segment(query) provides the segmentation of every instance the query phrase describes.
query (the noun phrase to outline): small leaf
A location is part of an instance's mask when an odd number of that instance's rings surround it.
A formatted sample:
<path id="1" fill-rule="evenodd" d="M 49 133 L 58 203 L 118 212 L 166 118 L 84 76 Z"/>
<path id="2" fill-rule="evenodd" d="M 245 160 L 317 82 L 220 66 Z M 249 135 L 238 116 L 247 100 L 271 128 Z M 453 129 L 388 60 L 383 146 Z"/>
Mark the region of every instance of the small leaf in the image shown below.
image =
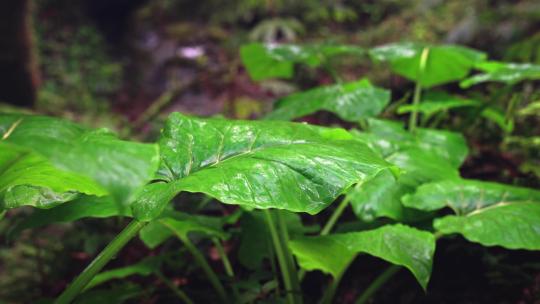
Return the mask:
<path id="1" fill-rule="evenodd" d="M 467 214 L 479 209 L 498 204 L 508 202 L 535 200 L 540 201 L 540 191 L 532 189 L 490 182 L 460 179 L 451 179 L 425 184 L 419 187 L 414 194 L 405 196 L 402 201 L 405 206 L 422 210 L 437 210 L 446 207 L 450 207 L 457 215 Z"/>
<path id="2" fill-rule="evenodd" d="M 433 116 L 434 114 L 452 109 L 467 107 L 477 107 L 483 105 L 479 101 L 471 99 L 466 99 L 457 97 L 441 92 L 429 92 L 423 95 L 422 102 L 416 105 L 411 104 L 403 105 L 399 107 L 397 113 L 400 114 L 410 113 L 416 109 L 420 113 L 425 114 L 428 118 Z"/>
<path id="3" fill-rule="evenodd" d="M 401 224 L 384 226 L 373 230 L 323 236 L 297 238 L 289 242 L 289 246 L 303 268 L 307 270 L 321 270 L 337 277 L 346 270 L 346 268 L 358 253 L 366 253 L 385 260 L 391 263 L 403 266 L 410 270 L 425 290 L 431 273 L 433 256 L 435 249 L 435 238 L 431 233 L 418 230 Z"/>
<path id="4" fill-rule="evenodd" d="M 88 290 L 107 282 L 116 279 L 122 279 L 128 277 L 132 275 L 136 275 L 147 276 L 158 270 L 161 263 L 163 257 L 159 256 L 152 256 L 146 258 L 141 261 L 131 265 L 127 266 L 104 271 L 96 275 L 90 282 L 86 287 L 85 290 Z"/>
<path id="5" fill-rule="evenodd" d="M 447 216 L 443 218 L 435 220 L 434 227 L 440 232 L 444 234 L 460 233 L 470 241 L 479 243 L 485 246 L 501 246 L 510 249 L 540 250 L 540 203 L 536 202 L 517 202 L 515 203 L 500 203 L 481 209 L 472 212 L 466 215 L 460 216 Z"/>
<path id="6" fill-rule="evenodd" d="M 252 79 L 257 81 L 272 78 L 291 78 L 294 73 L 294 64 L 299 63 L 305 64 L 311 67 L 318 67 L 330 58 L 343 54 L 360 55 L 364 53 L 363 49 L 355 46 L 341 45 L 334 46 L 332 45 L 296 45 L 290 44 L 276 45 L 252 43 L 241 47 L 240 54 L 242 61 L 246 67 Z"/>
<path id="7" fill-rule="evenodd" d="M 463 88 L 468 88 L 474 85 L 485 82 L 500 82 L 510 84 L 514 84 L 526 80 L 536 80 L 540 79 L 540 65 L 529 64 L 509 63 L 493 61 L 487 61 L 489 62 L 484 62 L 475 66 L 476 68 L 484 71 L 485 73 L 474 75 L 462 81 L 459 85 Z"/>
<path id="8" fill-rule="evenodd" d="M 470 71 L 476 64 L 485 60 L 486 56 L 484 53 L 465 47 L 453 45 L 429 45 L 409 43 L 394 43 L 371 49 L 369 52 L 370 57 L 375 61 L 384 62 L 389 62 L 392 71 L 412 81 L 417 81 L 419 74 L 420 60 L 421 54 L 424 48 L 429 48 L 429 54 L 427 64 L 420 80 L 422 87 L 427 88 L 459 80 L 468 75 Z"/>
<path id="9" fill-rule="evenodd" d="M 336 114 L 344 120 L 349 121 L 356 122 L 363 118 L 372 117 L 378 115 L 386 106 L 390 100 L 390 92 L 374 86 L 366 79 L 359 81 L 320 87 L 306 91 L 290 95 L 278 101 L 276 109 L 265 117 L 266 119 L 275 120 L 290 120 L 311 114 L 321 110 L 325 110 Z"/>
<path id="10" fill-rule="evenodd" d="M 226 218 L 221 218 L 199 215 L 193 215 L 176 211 L 166 211 L 158 220 L 150 222 L 149 224 L 142 228 L 139 234 L 140 239 L 144 242 L 146 246 L 152 249 L 158 246 L 171 237 L 175 235 L 186 237 L 192 232 L 197 232 L 222 239 L 226 239 L 229 235 L 223 231 L 222 227 Z"/>
<path id="11" fill-rule="evenodd" d="M 133 205 L 135 216 L 140 220 L 150 220 L 160 213 L 170 198 L 180 191 L 201 192 L 213 197 L 227 204 L 235 204 L 259 209 L 274 208 L 314 214 L 325 208 L 338 196 L 351 186 L 391 165 L 379 157 L 364 144 L 359 141 L 335 139 L 345 137 L 352 137 L 346 131 L 285 122 L 263 121 L 233 121 L 221 119 L 204 119 L 190 118 L 174 112 L 168 120 L 160 140 L 162 155 L 162 165 L 159 172 L 170 185 L 160 185 L 157 192 L 166 192 L 156 197 L 151 190 Z"/>

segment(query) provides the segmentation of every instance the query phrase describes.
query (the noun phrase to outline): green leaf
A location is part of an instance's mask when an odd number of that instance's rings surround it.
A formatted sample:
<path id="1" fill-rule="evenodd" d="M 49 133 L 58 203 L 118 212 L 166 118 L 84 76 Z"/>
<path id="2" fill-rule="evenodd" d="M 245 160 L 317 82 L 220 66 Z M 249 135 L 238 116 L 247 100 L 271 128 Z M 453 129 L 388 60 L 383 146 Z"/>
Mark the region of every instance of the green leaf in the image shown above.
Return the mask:
<path id="1" fill-rule="evenodd" d="M 498 204 L 508 202 L 536 200 L 540 202 L 540 191 L 532 189 L 490 182 L 460 179 L 451 179 L 426 184 L 419 187 L 414 194 L 408 195 L 403 198 L 403 204 L 408 207 L 429 211 L 449 207 L 458 215 L 467 214 L 479 209 Z"/>
<path id="2" fill-rule="evenodd" d="M 158 220 L 151 222 L 142 229 L 139 234 L 140 239 L 144 242 L 146 246 L 152 249 L 157 247 L 169 238 L 175 235 L 185 237 L 192 232 L 197 232 L 222 239 L 226 239 L 229 235 L 223 231 L 222 227 L 226 218 L 221 218 L 199 215 L 192 215 L 176 211 L 166 211 Z"/>
<path id="3" fill-rule="evenodd" d="M 332 57 L 345 54 L 360 55 L 364 53 L 363 49 L 355 46 L 341 45 L 334 46 L 332 45 L 295 45 L 291 44 L 275 45 L 252 43 L 241 47 L 240 54 L 242 61 L 246 67 L 251 78 L 257 81 L 272 78 L 291 78 L 294 74 L 294 64 L 299 63 L 305 64 L 311 67 L 318 67 Z"/>
<path id="4" fill-rule="evenodd" d="M 435 155 L 416 148 L 412 148 L 403 151 L 397 152 L 387 157 L 387 160 L 400 168 L 402 172 L 398 178 L 397 178 L 387 170 L 382 171 L 377 175 L 371 179 L 365 181 L 361 187 L 353 187 L 347 194 L 350 198 L 351 205 L 356 215 L 364 221 L 372 221 L 379 217 L 387 217 L 396 220 L 406 222 L 418 221 L 423 219 L 429 214 L 424 214 L 414 209 L 405 208 L 401 202 L 402 197 L 406 194 L 411 193 L 420 185 L 429 182 L 445 179 L 458 178 L 459 174 L 458 170 L 446 161 Z"/>
<path id="5" fill-rule="evenodd" d="M 116 279 L 122 279 L 128 277 L 132 275 L 136 275 L 147 276 L 158 270 L 161 263 L 163 257 L 159 256 L 152 256 L 146 258 L 139 262 L 128 266 L 113 269 L 101 272 L 94 277 L 86 287 L 85 290 L 88 290 L 107 282 Z"/>
<path id="6" fill-rule="evenodd" d="M 169 193 L 184 191 L 205 193 L 227 204 L 234 204 L 263 209 L 274 208 L 314 214 L 325 208 L 338 196 L 352 185 L 360 182 L 383 169 L 392 167 L 362 143 L 354 140 L 342 140 L 342 138 L 353 138 L 346 131 L 286 122 L 264 121 L 235 121 L 220 119 L 202 119 L 186 117 L 178 113 L 173 113 L 168 120 L 159 142 L 162 154 L 162 165 L 159 172 L 170 185 L 157 187 L 164 187 L 168 194 L 156 198 L 151 195 L 145 195 L 143 200 L 138 200 L 132 205 L 134 215 L 140 220 L 152 220 L 164 208 L 173 195 Z"/>
<path id="7" fill-rule="evenodd" d="M 390 92 L 386 90 L 373 86 L 366 78 L 359 81 L 320 87 L 303 92 L 293 94 L 278 101 L 275 110 L 265 117 L 266 119 L 275 120 L 290 120 L 311 114 L 321 110 L 329 111 L 336 114 L 344 120 L 349 121 L 356 122 L 363 118 L 372 117 L 378 115 L 386 106 L 390 100 Z"/>
<path id="8" fill-rule="evenodd" d="M 459 80 L 468 75 L 470 71 L 477 63 L 485 60 L 486 56 L 484 53 L 465 47 L 453 45 L 436 45 L 405 43 L 394 43 L 371 49 L 369 52 L 370 57 L 375 61 L 389 63 L 392 71 L 412 81 L 418 81 L 421 54 L 424 48 L 429 48 L 429 54 L 426 66 L 421 78 L 419 80 L 422 87 L 427 88 Z"/>
<path id="9" fill-rule="evenodd" d="M 463 88 L 468 88 L 474 85 L 485 82 L 500 82 L 508 84 L 514 84 L 526 80 L 536 80 L 540 79 L 540 65 L 529 64 L 509 63 L 493 61 L 488 61 L 476 65 L 475 68 L 479 69 L 485 72 L 480 74 L 474 75 L 460 82 L 460 86 Z"/>
<path id="10" fill-rule="evenodd" d="M 21 231 L 27 229 L 40 227 L 59 222 L 72 222 L 86 217 L 103 218 L 117 216 L 131 216 L 131 210 L 126 208 L 120 209 L 110 196 L 100 197 L 91 196 L 87 197 L 80 197 L 66 204 L 63 204 L 54 208 L 42 210 L 37 208 L 33 213 L 26 217 L 12 228 L 10 235 L 15 236 Z"/>
<path id="11" fill-rule="evenodd" d="M 405 130 L 402 123 L 388 120 L 376 119 L 369 118 L 368 121 L 368 130 L 364 132 L 351 131 L 356 138 L 365 142 L 372 148 L 385 157 L 397 152 L 406 150 L 412 148 L 419 149 L 438 157 L 446 160 L 453 166 L 457 168 L 462 164 L 468 153 L 468 148 L 465 139 L 462 134 L 450 131 L 425 128 L 417 128 L 414 134 Z"/>
<path id="12" fill-rule="evenodd" d="M 107 194 L 106 190 L 88 177 L 74 172 L 70 172 L 56 168 L 44 157 L 27 149 L 14 145 L 3 142 L 0 142 L 0 210 L 15 208 L 25 205 L 29 205 L 39 208 L 51 208 L 76 197 L 79 193 L 90 195 L 103 196 Z"/>
<path id="13" fill-rule="evenodd" d="M 485 246 L 501 246 L 510 249 L 540 250 L 540 203 L 536 202 L 518 202 L 516 203 L 500 203 L 481 209 L 472 212 L 463 216 L 447 216 L 443 218 L 435 220 L 434 226 L 440 233 L 447 234 L 457 233 L 461 234 L 470 241 L 479 243 Z"/>
<path id="14" fill-rule="evenodd" d="M 65 120 L 50 117 L 13 114 L 0 114 L 0 132 L 5 133 L 18 121 L 18 125 L 11 131 L 5 142 L 27 148 L 42 155 L 59 169 L 83 175 L 95 181 L 111 195 L 120 206 L 128 204 L 134 191 L 152 179 L 158 166 L 159 158 L 158 146 L 151 144 L 144 144 L 119 140 L 111 133 L 105 129 L 91 130 Z"/>
<path id="15" fill-rule="evenodd" d="M 397 111 L 398 114 L 402 114 L 409 113 L 416 109 L 419 113 L 424 114 L 428 118 L 439 112 L 446 111 L 453 109 L 467 107 L 476 107 L 481 106 L 481 102 L 473 99 L 466 99 L 450 95 L 443 92 L 428 92 L 423 95 L 422 102 L 416 105 L 410 104 L 400 106 Z"/>
<path id="16" fill-rule="evenodd" d="M 435 238 L 431 233 L 415 229 L 401 224 L 384 226 L 373 230 L 332 235 L 300 238 L 290 241 L 289 246 L 303 268 L 307 270 L 320 270 L 330 274 L 335 277 L 340 277 L 358 253 L 366 253 L 385 260 L 391 263 L 403 266 L 410 270 L 425 290 L 431 273 L 433 256 L 435 249 Z"/>

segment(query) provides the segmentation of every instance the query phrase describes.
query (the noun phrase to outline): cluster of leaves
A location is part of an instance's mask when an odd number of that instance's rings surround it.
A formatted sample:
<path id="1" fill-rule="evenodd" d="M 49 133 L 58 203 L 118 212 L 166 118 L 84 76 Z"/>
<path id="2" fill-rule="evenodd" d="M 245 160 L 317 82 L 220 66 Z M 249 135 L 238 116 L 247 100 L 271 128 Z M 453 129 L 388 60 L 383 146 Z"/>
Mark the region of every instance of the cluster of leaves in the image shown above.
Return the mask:
<path id="1" fill-rule="evenodd" d="M 135 220 L 114 240 L 61 296 L 59 303 L 70 302 L 82 289 L 89 297 L 93 288 L 111 280 L 135 274 L 156 276 L 169 284 L 174 293 L 186 303 L 192 302 L 188 295 L 168 281 L 159 269 L 166 257 L 152 257 L 125 268 L 110 270 L 96 275 L 110 258 L 135 234 L 150 248 L 158 247 L 173 236 L 179 239 L 208 277 L 220 301 L 231 301 L 227 289 L 189 237 L 191 233 L 206 236 L 214 242 L 230 279 L 234 281 L 234 272 L 220 243 L 232 236 L 223 226 L 238 223 L 242 231 L 239 260 L 245 268 L 260 270 L 263 259 L 277 260 L 286 292 L 275 294 L 290 303 L 301 303 L 300 283 L 304 275 L 296 273 L 297 262 L 304 271 L 320 270 L 333 276 L 334 282 L 322 301 L 330 302 L 341 277 L 356 256 L 365 253 L 408 269 L 425 290 L 429 282 L 437 238 L 458 233 L 471 242 L 514 249 L 540 250 L 540 191 L 516 186 L 466 179 L 460 176 L 459 169 L 469 152 L 464 137 L 456 132 L 416 126 L 413 118 L 408 130 L 399 122 L 376 118 L 390 102 L 390 92 L 365 80 L 332 85 L 294 94 L 281 99 L 273 112 L 260 121 L 194 118 L 176 112 L 170 115 L 156 144 L 144 144 L 121 140 L 106 130 L 87 129 L 70 122 L 49 117 L 8 114 L 0 115 L 0 208 L 5 211 L 27 205 L 37 209 L 12 229 L 13 233 L 57 222 L 73 221 L 87 217 L 131 217 Z M 426 102 L 421 102 L 420 90 L 460 80 L 463 87 L 486 81 L 515 82 L 524 79 L 536 79 L 535 66 L 524 67 L 512 64 L 487 62 L 483 53 L 463 47 L 407 44 L 393 44 L 366 51 L 353 46 L 280 46 L 248 45 L 240 52 L 248 70 L 255 79 L 292 76 L 294 64 L 323 65 L 328 58 L 342 54 L 367 55 L 377 62 L 386 62 L 395 73 L 416 82 L 414 103 L 397 110 L 415 117 L 420 112 L 426 121 L 444 111 L 458 107 L 482 107 L 483 103 L 442 94 L 426 95 Z M 182 213 L 172 208 L 170 202 L 181 192 L 202 193 L 225 204 L 241 206 L 237 212 L 223 218 Z M 349 130 L 316 126 L 288 121 L 320 110 L 334 112 L 343 120 L 357 123 L 362 127 Z M 343 233 L 331 233 L 340 215 L 350 205 L 360 222 L 390 219 L 375 228 Z M 254 292 L 253 287 L 231 283 L 232 298 L 241 303 L 253 301 L 261 294 L 278 291 L 278 280 L 268 279 Z M 331 205 L 341 195 L 343 199 L 323 229 L 304 227 L 297 213 L 317 214 Z M 137 290 L 127 285 L 124 295 L 138 296 Z M 485 73 L 466 78 L 472 69 L 480 69 Z"/>

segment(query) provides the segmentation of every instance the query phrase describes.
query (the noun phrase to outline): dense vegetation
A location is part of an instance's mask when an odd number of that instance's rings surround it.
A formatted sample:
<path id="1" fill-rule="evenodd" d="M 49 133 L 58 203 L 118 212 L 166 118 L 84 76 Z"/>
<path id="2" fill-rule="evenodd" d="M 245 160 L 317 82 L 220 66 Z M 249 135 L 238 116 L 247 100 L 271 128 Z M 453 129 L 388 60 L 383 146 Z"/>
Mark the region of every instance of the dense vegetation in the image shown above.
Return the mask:
<path id="1" fill-rule="evenodd" d="M 521 275 L 521 281 L 531 285 L 540 272 L 537 261 L 540 246 L 540 156 L 539 141 L 540 95 L 534 88 L 540 77 L 540 64 L 493 59 L 486 52 L 459 44 L 399 42 L 373 46 L 320 42 L 292 43 L 268 37 L 295 35 L 296 22 L 274 18 L 251 32 L 257 42 L 244 43 L 234 53 L 250 80 L 277 92 L 272 108 L 267 110 L 250 99 L 242 99 L 228 106 L 226 115 L 207 118 L 177 111 L 164 111 L 177 94 L 197 81 L 174 83 L 139 117 L 116 132 L 99 125 L 113 126 L 118 122 L 103 96 L 120 85 L 114 82 L 120 66 L 108 63 L 104 53 L 71 51 L 74 64 L 56 65 L 62 57 L 46 63 L 47 78 L 36 113 L 5 106 L 0 114 L 0 232 L 10 246 L 1 250 L 6 278 L 0 293 L 9 302 L 17 302 L 16 294 L 31 285 L 54 289 L 30 293 L 25 300 L 60 303 L 180 302 L 189 303 L 350 303 L 386 302 L 393 297 L 405 303 L 429 299 L 432 274 L 444 277 L 449 268 L 432 266 L 440 259 L 447 263 L 450 254 L 479 251 L 469 263 L 486 264 L 484 272 Z M 61 268 L 64 282 L 33 283 L 27 256 L 37 256 L 40 280 Z M 332 22 L 347 22 L 355 10 L 328 8 Z M 69 82 L 64 76 L 72 70 L 89 70 L 86 81 Z M 52 232 L 45 244 L 25 244 L 29 234 Z M 65 108 L 76 113 L 91 113 L 79 123 L 61 117 Z M 379 292 L 398 277 L 405 282 L 386 298 Z M 49 53 L 67 52 L 51 39 L 39 45 Z M 448 266 L 461 277 L 467 276 L 468 264 Z M 313 7 L 310 15 L 302 17 L 305 24 L 322 18 Z M 527 299 L 540 299 L 540 285 L 529 289 Z M 93 37 L 93 31 L 87 28 L 67 36 Z M 225 24 L 240 17 L 224 9 Z M 188 57 L 201 51 L 191 46 L 183 50 Z M 401 298 L 406 288 L 416 288 L 408 300 Z M 507 255 L 520 262 L 519 266 L 505 264 Z M 83 255 L 76 267 L 61 265 L 74 260 Z M 81 54 L 96 61 L 76 63 Z M 57 87 L 67 87 L 65 96 L 56 95 Z M 257 12 L 260 4 L 255 4 L 245 10 Z M 75 253 L 65 250 L 82 245 Z M 111 116 L 98 118 L 103 110 Z M 90 38 L 97 46 L 104 41 Z M 169 112 L 162 122 L 161 112 Z"/>

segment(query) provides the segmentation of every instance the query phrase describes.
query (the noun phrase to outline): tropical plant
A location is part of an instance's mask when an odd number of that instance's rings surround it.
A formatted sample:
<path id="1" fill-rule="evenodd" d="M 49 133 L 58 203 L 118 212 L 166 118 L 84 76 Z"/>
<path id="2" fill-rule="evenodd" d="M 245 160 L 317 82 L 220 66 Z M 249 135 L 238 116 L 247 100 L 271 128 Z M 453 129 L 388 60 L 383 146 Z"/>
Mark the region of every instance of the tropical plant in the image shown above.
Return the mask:
<path id="1" fill-rule="evenodd" d="M 230 120 L 222 118 L 197 118 L 174 112 L 168 118 L 157 142 L 150 144 L 121 140 L 105 129 L 93 130 L 56 118 L 18 114 L 0 114 L 0 206 L 2 212 L 25 206 L 36 209 L 9 230 L 12 237 L 25 229 L 90 217 L 131 218 L 131 222 L 119 233 L 57 299 L 57 303 L 70 303 L 82 292 L 86 300 L 106 296 L 119 301 L 135 297 L 142 291 L 124 284 L 114 296 L 98 288 L 105 283 L 132 275 L 155 276 L 185 303 L 193 303 L 192 295 L 173 284 L 162 270 L 162 265 L 178 263 L 178 258 L 166 253 L 146 258 L 136 264 L 102 271 L 105 266 L 130 240 L 138 236 L 148 248 L 156 248 L 171 239 L 178 239 L 208 279 L 215 292 L 205 297 L 212 301 L 247 303 L 255 300 L 257 293 L 272 293 L 290 303 L 303 303 L 301 284 L 307 271 L 319 270 L 333 277 L 321 301 L 330 304 L 348 267 L 361 252 L 393 264 L 369 285 L 356 303 L 364 303 L 402 267 L 408 269 L 423 289 L 427 290 L 438 239 L 458 234 L 471 242 L 510 249 L 540 250 L 540 191 L 519 186 L 463 178 L 459 170 L 469 152 L 465 137 L 458 132 L 425 127 L 439 112 L 451 109 L 483 106 L 479 101 L 432 92 L 421 95 L 422 90 L 464 79 L 476 67 L 487 64 L 483 53 L 463 47 L 407 44 L 388 45 L 366 51 L 353 46 L 266 46 L 254 44 L 242 49 L 241 55 L 252 78 L 292 77 L 295 63 L 318 67 L 335 55 L 367 55 L 374 60 L 388 63 L 394 72 L 416 83 L 412 104 L 399 107 L 398 113 L 411 113 L 408 129 L 399 121 L 377 118 L 391 101 L 390 92 L 374 85 L 366 79 L 316 88 L 286 96 L 278 101 L 275 110 L 259 121 Z M 237 223 L 240 230 L 239 263 L 255 273 L 268 260 L 281 278 L 264 277 L 262 284 L 255 287 L 238 279 L 223 244 L 236 233 L 226 226 Z M 203 194 L 226 205 L 240 206 L 225 218 L 180 211 L 176 202 L 186 192 Z M 321 110 L 332 112 L 347 122 L 357 123 L 361 128 L 333 128 L 286 121 L 309 115 Z M 220 277 L 197 245 L 200 240 L 211 241 L 220 258 L 227 277 Z M 337 230 L 341 215 L 349 206 L 364 226 L 345 232 Z M 304 226 L 300 214 L 310 217 L 328 208 L 332 213 L 322 227 Z M 418 127 L 418 113 L 424 115 Z M 329 206 L 341 197 L 335 208 Z"/>

